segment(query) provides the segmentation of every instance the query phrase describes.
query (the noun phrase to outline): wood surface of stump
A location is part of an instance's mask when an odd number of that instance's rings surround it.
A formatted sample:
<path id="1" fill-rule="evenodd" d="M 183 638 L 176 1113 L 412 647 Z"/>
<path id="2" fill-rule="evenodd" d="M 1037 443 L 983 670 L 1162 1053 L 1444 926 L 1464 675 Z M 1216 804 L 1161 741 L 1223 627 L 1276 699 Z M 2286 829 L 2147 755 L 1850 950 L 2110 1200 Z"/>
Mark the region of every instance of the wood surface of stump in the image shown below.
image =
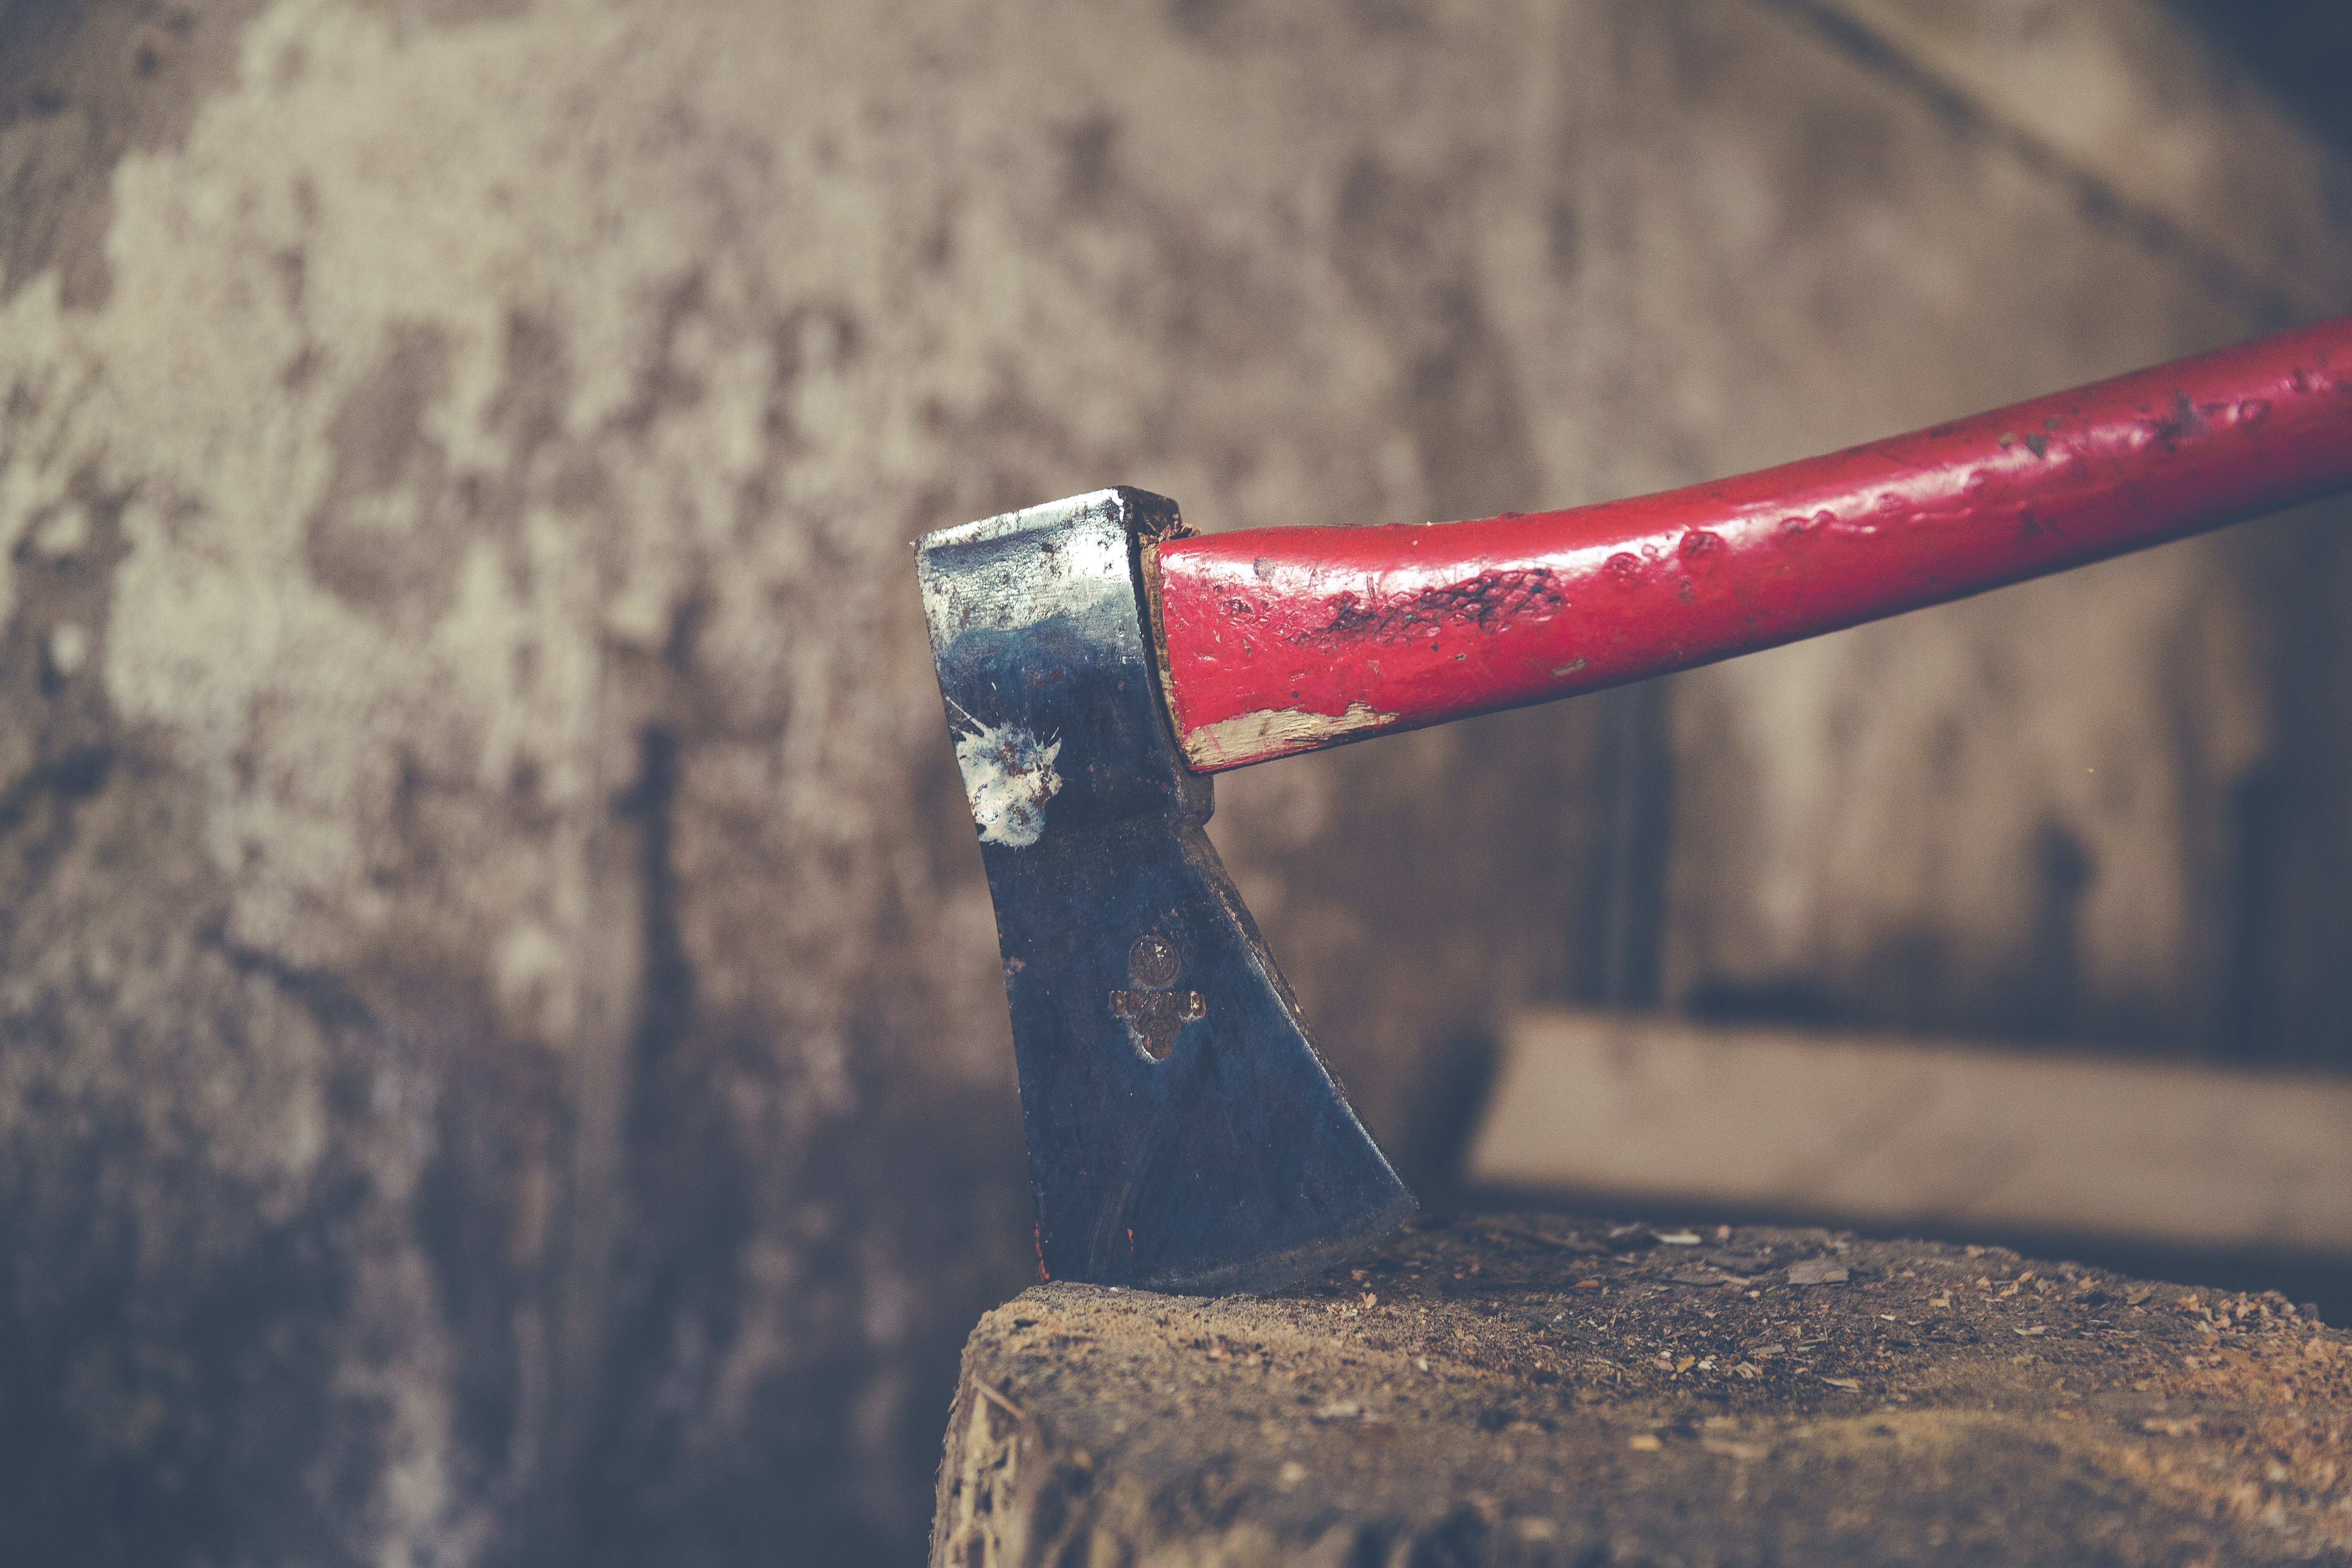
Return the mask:
<path id="1" fill-rule="evenodd" d="M 1821 1230 L 1724 1226 L 1677 1232 L 1542 1216 L 1458 1216 L 1421 1222 L 1358 1264 L 1270 1297 L 1186 1298 L 1056 1282 L 1037 1286 L 983 1317 L 967 1345 L 938 1488 L 934 1564 L 1234 1564 L 1989 1563 L 2352 1563 L 2352 1341 L 2277 1295 L 2233 1296 L 2029 1259 L 2001 1248 L 1861 1240 Z"/>

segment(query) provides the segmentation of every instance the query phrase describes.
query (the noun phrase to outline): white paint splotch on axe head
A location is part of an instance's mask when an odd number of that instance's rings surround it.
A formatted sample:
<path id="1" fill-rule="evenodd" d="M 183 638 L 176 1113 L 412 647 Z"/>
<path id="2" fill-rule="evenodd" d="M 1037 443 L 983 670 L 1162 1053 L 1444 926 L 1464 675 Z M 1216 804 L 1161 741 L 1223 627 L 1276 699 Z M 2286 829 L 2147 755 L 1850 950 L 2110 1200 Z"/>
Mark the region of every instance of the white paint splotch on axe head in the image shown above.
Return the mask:
<path id="1" fill-rule="evenodd" d="M 1055 764 L 1063 746 L 1058 737 L 1048 742 L 1016 723 L 992 727 L 972 718 L 950 700 L 955 718 L 968 728 L 955 738 L 955 754 L 981 841 L 1021 848 L 1035 843 L 1044 831 L 1045 805 L 1063 786 Z"/>

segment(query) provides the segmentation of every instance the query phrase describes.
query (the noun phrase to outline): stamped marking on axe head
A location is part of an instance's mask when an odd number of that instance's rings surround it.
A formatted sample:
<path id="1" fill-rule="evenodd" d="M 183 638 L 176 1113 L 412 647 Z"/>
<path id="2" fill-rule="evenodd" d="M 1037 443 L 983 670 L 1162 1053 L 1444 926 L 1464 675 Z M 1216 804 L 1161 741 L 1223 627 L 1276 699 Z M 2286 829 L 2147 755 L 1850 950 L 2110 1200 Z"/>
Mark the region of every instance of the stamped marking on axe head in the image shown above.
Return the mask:
<path id="1" fill-rule="evenodd" d="M 1184 766 L 1158 689 L 1140 578 L 1140 546 L 1181 532 L 1174 503 L 1137 490 L 1113 489 L 927 535 L 916 547 L 926 616 L 996 914 L 1019 1069 L 1042 1269 L 1051 1278 L 1194 1292 L 1272 1289 L 1337 1261 L 1402 1223 L 1416 1205 L 1357 1117 L 1310 1038 L 1292 995 L 1202 830 L 1212 808 L 1212 782 Z"/>
<path id="2" fill-rule="evenodd" d="M 1152 1062 L 1165 1059 L 1183 1026 L 1206 1016 L 1206 1001 L 1200 992 L 1168 990 L 1181 971 L 1181 958 L 1173 943 L 1154 933 L 1139 938 L 1128 954 L 1129 977 L 1146 990 L 1114 990 L 1108 998 L 1111 1011 L 1127 1021 L 1137 1049 Z"/>

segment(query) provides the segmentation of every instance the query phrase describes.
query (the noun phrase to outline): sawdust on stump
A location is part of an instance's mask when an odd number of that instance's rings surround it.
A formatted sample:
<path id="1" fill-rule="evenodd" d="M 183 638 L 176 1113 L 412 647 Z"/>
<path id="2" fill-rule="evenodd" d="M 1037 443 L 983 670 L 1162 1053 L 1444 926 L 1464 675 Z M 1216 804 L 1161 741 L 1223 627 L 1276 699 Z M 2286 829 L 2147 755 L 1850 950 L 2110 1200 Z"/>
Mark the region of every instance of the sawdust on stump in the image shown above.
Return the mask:
<path id="1" fill-rule="evenodd" d="M 968 1342 L 938 1489 L 934 1564 L 1247 1564 L 1937 1563 L 2172 1563 L 2352 1560 L 2352 1342 L 2277 1295 L 2231 1296 L 2024 1258 L 2006 1249 L 1853 1239 L 1824 1231 L 1753 1227 L 1665 1232 L 1540 1215 L 1423 1221 L 1357 1265 L 1268 1298 L 1192 1299 L 1060 1283 L 1040 1285 L 985 1316 Z"/>

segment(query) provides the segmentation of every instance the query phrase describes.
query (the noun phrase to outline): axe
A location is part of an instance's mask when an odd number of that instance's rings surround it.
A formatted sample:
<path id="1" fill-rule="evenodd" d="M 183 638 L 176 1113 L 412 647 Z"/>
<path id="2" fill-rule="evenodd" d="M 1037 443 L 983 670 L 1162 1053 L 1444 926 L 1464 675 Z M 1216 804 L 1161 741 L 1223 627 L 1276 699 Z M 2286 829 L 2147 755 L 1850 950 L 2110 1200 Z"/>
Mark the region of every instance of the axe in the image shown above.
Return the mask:
<path id="1" fill-rule="evenodd" d="M 1215 771 L 1675 671 L 2115 555 L 2352 487 L 2352 316 L 1817 458 L 1639 499 L 1465 522 L 1189 533 L 1172 500 L 1130 489 L 1109 489 L 924 535 L 916 563 L 940 681 L 993 902 L 1016 1051 L 1043 1277 L 1194 1293 L 1269 1289 L 1336 1262 L 1402 1222 L 1416 1205 L 1349 1104 L 1205 833 Z"/>

